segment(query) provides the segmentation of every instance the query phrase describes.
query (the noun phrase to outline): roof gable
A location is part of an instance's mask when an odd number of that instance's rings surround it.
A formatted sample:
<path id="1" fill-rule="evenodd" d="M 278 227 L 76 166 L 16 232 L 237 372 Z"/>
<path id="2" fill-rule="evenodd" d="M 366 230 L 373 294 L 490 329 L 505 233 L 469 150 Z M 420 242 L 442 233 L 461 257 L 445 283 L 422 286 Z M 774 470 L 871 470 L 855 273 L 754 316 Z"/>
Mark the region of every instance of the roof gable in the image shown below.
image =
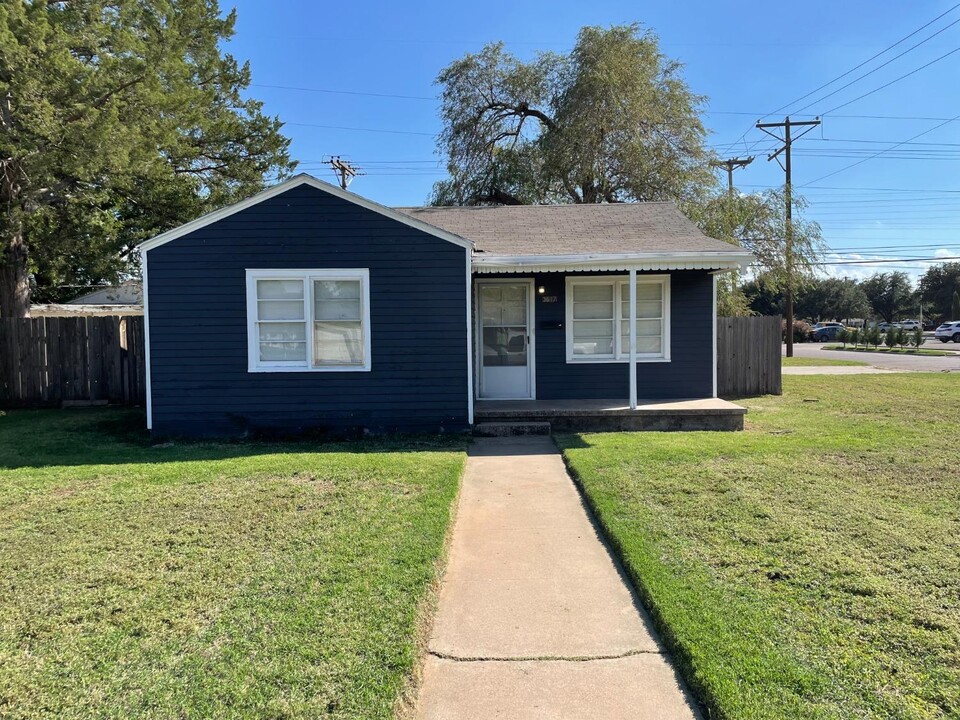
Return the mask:
<path id="1" fill-rule="evenodd" d="M 143 253 L 200 229 L 297 187 L 307 185 L 314 188 L 423 232 L 464 248 L 473 248 L 473 242 L 455 233 L 349 192 L 305 173 L 301 173 L 287 180 L 270 187 L 242 201 L 207 214 L 145 241 L 138 246 Z"/>

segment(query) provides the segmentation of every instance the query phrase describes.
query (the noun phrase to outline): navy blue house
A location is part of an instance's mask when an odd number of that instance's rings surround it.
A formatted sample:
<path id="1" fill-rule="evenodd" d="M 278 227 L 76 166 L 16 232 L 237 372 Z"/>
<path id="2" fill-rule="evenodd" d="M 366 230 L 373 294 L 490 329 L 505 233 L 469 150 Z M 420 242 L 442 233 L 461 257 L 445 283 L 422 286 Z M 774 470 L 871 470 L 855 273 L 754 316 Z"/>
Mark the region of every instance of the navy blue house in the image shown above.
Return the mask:
<path id="1" fill-rule="evenodd" d="M 148 427 L 160 435 L 225 436 L 270 431 L 461 431 L 473 424 L 475 409 L 498 402 L 618 400 L 631 409 L 643 401 L 716 398 L 715 319 L 715 273 L 743 266 L 751 256 L 737 247 L 704 237 L 671 203 L 487 207 L 387 208 L 304 174 L 148 241 L 142 246 L 146 324 Z"/>

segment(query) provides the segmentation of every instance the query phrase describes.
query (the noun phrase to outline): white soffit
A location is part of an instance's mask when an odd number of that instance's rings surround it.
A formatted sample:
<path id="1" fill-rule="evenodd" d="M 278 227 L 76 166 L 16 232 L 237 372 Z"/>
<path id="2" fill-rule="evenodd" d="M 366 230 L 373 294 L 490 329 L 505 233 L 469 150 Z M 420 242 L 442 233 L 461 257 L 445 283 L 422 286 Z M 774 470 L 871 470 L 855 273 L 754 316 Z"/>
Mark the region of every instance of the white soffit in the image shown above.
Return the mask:
<path id="1" fill-rule="evenodd" d="M 632 270 L 653 271 L 680 270 L 725 270 L 745 268 L 755 259 L 746 251 L 720 254 L 697 253 L 669 255 L 649 254 L 637 254 L 618 256 L 530 256 L 522 257 L 473 255 L 473 271 L 479 274 L 547 272 L 622 271 Z"/>

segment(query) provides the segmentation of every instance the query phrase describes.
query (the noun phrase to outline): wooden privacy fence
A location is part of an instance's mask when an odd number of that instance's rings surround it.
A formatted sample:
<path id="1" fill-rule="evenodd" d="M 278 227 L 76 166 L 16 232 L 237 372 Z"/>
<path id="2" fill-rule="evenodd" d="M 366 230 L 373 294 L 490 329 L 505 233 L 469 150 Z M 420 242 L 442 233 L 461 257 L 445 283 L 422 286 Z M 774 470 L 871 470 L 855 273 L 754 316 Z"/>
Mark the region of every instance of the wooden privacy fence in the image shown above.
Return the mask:
<path id="1" fill-rule="evenodd" d="M 765 316 L 761 317 L 719 317 L 717 323 L 718 394 L 722 397 L 741 397 L 764 394 L 782 394 L 781 363 L 781 316 Z"/>
<path id="2" fill-rule="evenodd" d="M 145 399 L 144 320 L 142 316 L 107 316 L 103 317 L 40 317 L 24 319 L 0 318 L 0 407 L 52 406 L 109 402 L 113 403 L 142 404 Z"/>

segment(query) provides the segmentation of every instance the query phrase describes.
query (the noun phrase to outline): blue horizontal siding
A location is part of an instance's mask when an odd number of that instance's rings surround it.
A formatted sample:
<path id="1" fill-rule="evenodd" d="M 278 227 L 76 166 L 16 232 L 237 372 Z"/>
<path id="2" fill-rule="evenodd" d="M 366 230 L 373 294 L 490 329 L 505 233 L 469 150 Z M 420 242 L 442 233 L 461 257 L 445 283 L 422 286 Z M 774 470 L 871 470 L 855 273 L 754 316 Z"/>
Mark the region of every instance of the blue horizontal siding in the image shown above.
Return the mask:
<path id="1" fill-rule="evenodd" d="M 713 392 L 712 347 L 713 311 L 712 278 L 709 273 L 698 271 L 672 271 L 671 276 L 671 362 L 637 362 L 637 397 L 644 399 L 672 399 L 710 397 Z M 545 296 L 557 296 L 557 302 L 544 303 L 539 295 L 536 299 L 533 330 L 536 341 L 536 393 L 538 399 L 625 399 L 629 397 L 629 369 L 627 363 L 566 363 L 566 279 L 567 275 L 594 276 L 606 274 L 624 276 L 623 272 L 611 273 L 547 273 L 534 275 L 535 287 L 545 287 Z M 477 275 L 474 280 L 497 277 L 532 277 L 519 275 Z M 541 329 L 543 321 L 560 324 L 557 328 Z"/>
<path id="2" fill-rule="evenodd" d="M 148 252 L 148 277 L 153 428 L 157 434 L 199 436 L 233 435 L 262 430 L 341 430 L 359 428 L 377 431 L 411 431 L 460 430 L 467 426 L 466 263 L 465 249 L 304 184 Z M 370 372 L 248 373 L 245 270 L 254 268 L 369 268 L 372 354 Z"/>

